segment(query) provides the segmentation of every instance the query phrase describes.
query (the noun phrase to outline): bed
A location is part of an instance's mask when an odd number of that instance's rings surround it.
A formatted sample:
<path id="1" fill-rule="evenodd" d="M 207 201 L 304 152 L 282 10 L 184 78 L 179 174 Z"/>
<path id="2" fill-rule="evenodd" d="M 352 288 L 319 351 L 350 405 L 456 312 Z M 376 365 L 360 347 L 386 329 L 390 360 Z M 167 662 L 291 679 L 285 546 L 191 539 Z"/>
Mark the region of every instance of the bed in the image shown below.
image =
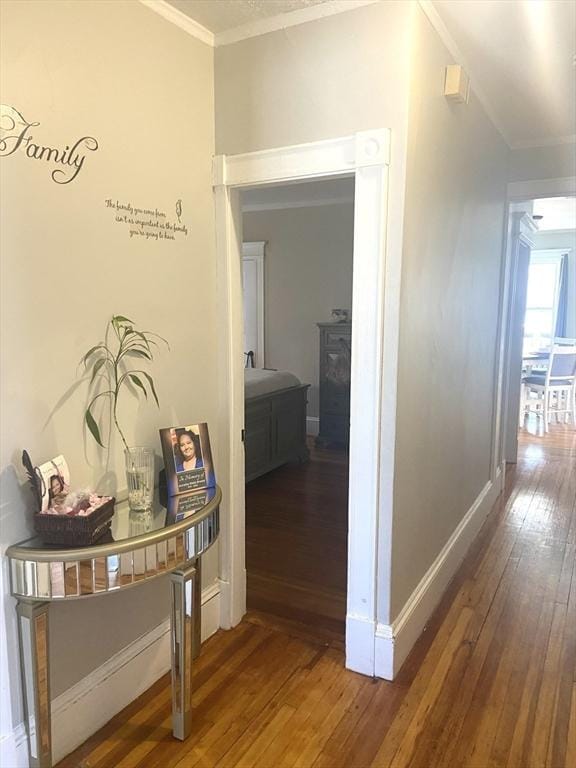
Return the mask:
<path id="1" fill-rule="evenodd" d="M 245 368 L 245 480 L 248 482 L 286 463 L 293 461 L 306 461 L 309 455 L 306 443 L 306 410 L 308 385 L 302 384 L 298 378 L 289 372 L 250 368 Z"/>

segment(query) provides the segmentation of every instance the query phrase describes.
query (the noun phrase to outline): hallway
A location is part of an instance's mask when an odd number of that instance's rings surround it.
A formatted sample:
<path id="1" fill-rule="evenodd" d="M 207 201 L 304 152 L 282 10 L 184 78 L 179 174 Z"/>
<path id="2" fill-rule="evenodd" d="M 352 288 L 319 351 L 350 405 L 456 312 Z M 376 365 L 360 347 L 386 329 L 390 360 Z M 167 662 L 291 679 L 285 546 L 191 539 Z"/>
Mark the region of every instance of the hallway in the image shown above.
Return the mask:
<path id="1" fill-rule="evenodd" d="M 371 766 L 425 768 L 453 767 L 565 768 L 576 764 L 576 578 L 574 574 L 576 547 L 576 432 L 570 427 L 553 425 L 545 438 L 521 432 L 518 466 L 508 468 L 506 487 L 426 630 L 394 683 L 363 677 L 343 669 L 343 653 L 338 644 L 320 640 L 305 625 L 251 612 L 234 631 L 220 632 L 205 643 L 195 668 L 194 733 L 185 743 L 173 740 L 171 733 L 169 676 L 163 678 L 58 766 L 62 768 L 159 768 L 203 766 L 358 768 Z"/>

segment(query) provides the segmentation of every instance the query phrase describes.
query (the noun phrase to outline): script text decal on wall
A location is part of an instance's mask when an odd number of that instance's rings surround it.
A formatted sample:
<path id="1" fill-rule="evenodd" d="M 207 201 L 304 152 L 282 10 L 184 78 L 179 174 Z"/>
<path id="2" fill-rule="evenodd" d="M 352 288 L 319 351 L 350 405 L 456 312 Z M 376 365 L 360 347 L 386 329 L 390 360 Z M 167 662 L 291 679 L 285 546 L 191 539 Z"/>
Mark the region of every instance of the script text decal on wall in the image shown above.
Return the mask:
<path id="1" fill-rule="evenodd" d="M 83 166 L 86 155 L 82 153 L 86 149 L 93 152 L 97 150 L 99 145 L 96 139 L 90 136 L 84 136 L 78 139 L 72 146 L 66 145 L 64 149 L 59 149 L 34 143 L 31 129 L 39 126 L 40 122 L 29 122 L 13 107 L 6 105 L 0 105 L 0 157 L 11 156 L 19 150 L 23 151 L 29 159 L 42 160 L 63 167 L 55 167 L 51 174 L 52 180 L 58 184 L 68 184 L 76 178 Z"/>

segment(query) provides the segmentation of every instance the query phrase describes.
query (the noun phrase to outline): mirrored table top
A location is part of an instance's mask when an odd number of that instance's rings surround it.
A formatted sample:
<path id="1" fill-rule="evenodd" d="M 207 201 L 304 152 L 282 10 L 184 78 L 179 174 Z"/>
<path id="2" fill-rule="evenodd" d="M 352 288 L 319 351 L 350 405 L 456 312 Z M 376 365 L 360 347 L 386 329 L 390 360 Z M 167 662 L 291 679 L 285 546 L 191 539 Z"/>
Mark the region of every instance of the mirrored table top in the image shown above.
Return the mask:
<path id="1" fill-rule="evenodd" d="M 131 512 L 126 503 L 118 505 L 114 512 L 111 530 L 94 544 L 81 547 L 67 547 L 45 544 L 38 535 L 7 548 L 6 553 L 11 562 L 11 583 L 13 595 L 20 598 L 43 600 L 81 597 L 116 590 L 172 571 L 199 557 L 214 543 L 219 533 L 219 506 L 222 493 L 218 487 L 179 495 L 168 500 L 167 508 L 157 505 L 151 511 Z"/>

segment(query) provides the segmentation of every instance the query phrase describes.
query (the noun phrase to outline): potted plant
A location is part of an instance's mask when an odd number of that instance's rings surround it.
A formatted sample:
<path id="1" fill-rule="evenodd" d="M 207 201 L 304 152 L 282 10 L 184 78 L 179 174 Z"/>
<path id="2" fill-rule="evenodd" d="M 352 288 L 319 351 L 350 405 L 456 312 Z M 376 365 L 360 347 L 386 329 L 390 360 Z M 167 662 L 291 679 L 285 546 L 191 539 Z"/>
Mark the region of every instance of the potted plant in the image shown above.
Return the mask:
<path id="1" fill-rule="evenodd" d="M 84 421 L 94 440 L 103 447 L 102 432 L 99 421 L 104 411 L 98 407 L 103 401 L 108 403 L 111 420 L 118 431 L 125 448 L 126 467 L 129 505 L 132 510 L 145 510 L 150 508 L 152 502 L 154 473 L 154 452 L 151 448 L 129 446 L 119 422 L 118 409 L 120 395 L 128 388 L 138 396 L 152 396 L 158 407 L 159 402 L 154 382 L 151 376 L 141 365 L 153 361 L 155 349 L 160 341 L 168 347 L 167 341 L 156 333 L 138 330 L 130 319 L 122 315 L 114 315 L 107 325 L 104 340 L 88 350 L 81 360 L 89 379 L 89 401 L 84 414 Z"/>

